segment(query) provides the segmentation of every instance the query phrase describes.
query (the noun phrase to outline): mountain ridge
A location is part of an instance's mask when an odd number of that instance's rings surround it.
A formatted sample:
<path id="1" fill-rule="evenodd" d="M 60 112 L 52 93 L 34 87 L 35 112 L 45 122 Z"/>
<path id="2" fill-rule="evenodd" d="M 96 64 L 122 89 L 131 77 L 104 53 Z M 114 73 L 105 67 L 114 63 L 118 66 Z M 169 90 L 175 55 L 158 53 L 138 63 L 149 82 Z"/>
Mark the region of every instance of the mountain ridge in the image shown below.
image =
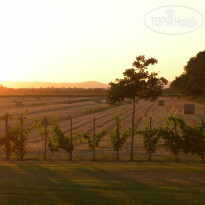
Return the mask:
<path id="1" fill-rule="evenodd" d="M 4 87 L 13 88 L 46 88 L 50 87 L 59 88 L 106 88 L 109 86 L 105 84 L 97 81 L 88 81 L 84 82 L 66 83 L 60 83 L 48 82 L 34 81 L 30 82 L 22 81 L 2 81 L 1 83 Z"/>

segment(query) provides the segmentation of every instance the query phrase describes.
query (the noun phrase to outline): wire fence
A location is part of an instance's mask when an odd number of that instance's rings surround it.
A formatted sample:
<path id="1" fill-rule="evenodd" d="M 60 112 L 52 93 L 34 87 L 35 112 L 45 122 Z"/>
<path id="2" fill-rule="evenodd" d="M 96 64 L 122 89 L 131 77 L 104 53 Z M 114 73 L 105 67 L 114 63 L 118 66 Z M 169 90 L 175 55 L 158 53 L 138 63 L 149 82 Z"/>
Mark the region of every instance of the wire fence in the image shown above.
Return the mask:
<path id="1" fill-rule="evenodd" d="M 110 134 L 108 133 L 100 140 L 99 147 L 95 147 L 95 151 L 93 148 L 89 148 L 87 141 L 82 141 L 78 142 L 78 144 L 74 146 L 74 150 L 72 152 L 72 160 L 92 160 L 95 154 L 95 160 L 116 160 L 116 151 L 114 151 L 111 142 Z M 34 160 L 41 160 L 45 159 L 45 141 L 38 133 L 37 129 L 33 129 L 26 145 L 26 152 L 25 159 Z M 147 153 L 144 148 L 143 137 L 137 133 L 134 138 L 134 159 L 147 159 Z M 47 143 L 46 142 L 47 153 L 46 160 L 67 160 L 70 158 L 70 154 L 62 150 L 53 153 L 49 151 Z M 171 152 L 164 148 L 163 143 L 159 144 L 156 152 L 152 154 L 153 157 L 162 159 L 166 158 L 167 159 L 172 158 Z M 126 141 L 125 145 L 120 151 L 120 160 L 129 160 L 131 151 L 131 138 L 129 137 Z M 83 124 L 87 126 L 86 132 L 93 136 L 96 131 L 102 130 L 103 126 L 101 125 L 93 128 L 93 119 L 90 119 Z M 68 123 L 66 128 L 64 127 L 65 132 L 68 136 L 72 136 L 73 139 L 79 134 L 75 132 L 76 127 L 79 127 L 75 124 L 70 124 L 70 119 L 65 121 Z M 150 124 L 151 128 L 157 128 L 162 127 L 164 123 L 163 120 L 159 119 L 156 120 L 149 116 L 146 120 L 150 120 Z M 109 128 L 110 132 L 116 128 L 116 124 L 114 118 L 108 120 L 109 122 Z M 138 130 L 142 130 L 143 126 L 142 117 L 136 119 L 135 123 L 138 124 Z M 1 134 L 1 138 L 6 135 L 8 127 L 4 124 L 5 120 L 1 124 L 2 130 L 4 130 Z M 24 126 L 25 128 L 31 125 L 36 119 L 29 119 L 29 118 L 24 121 Z M 8 117 L 8 126 L 15 126 L 18 118 L 10 119 Z M 189 154 L 187 155 L 180 153 L 180 157 L 184 159 L 194 159 L 196 158 Z M 0 153 L 1 159 L 5 159 L 5 153 L 3 143 L 1 147 Z M 11 153 L 11 159 L 15 159 L 15 155 Z M 95 119 L 95 125 L 98 125 L 98 120 L 100 119 Z M 126 128 L 122 126 L 123 130 Z M 201 120 L 203 123 L 203 118 Z M 42 121 L 42 118 L 39 120 Z"/>

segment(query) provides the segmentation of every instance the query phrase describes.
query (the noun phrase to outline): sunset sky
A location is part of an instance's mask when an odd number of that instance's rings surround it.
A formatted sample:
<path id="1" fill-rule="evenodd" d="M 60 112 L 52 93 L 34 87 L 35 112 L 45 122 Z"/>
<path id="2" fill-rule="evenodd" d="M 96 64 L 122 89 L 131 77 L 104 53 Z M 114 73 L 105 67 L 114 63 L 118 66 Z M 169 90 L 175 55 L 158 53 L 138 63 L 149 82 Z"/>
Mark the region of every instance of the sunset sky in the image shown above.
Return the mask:
<path id="1" fill-rule="evenodd" d="M 200 51 L 205 50 L 205 23 L 198 30 L 182 35 L 167 35 L 158 33 L 151 30 L 145 25 L 144 20 L 145 15 L 151 10 L 158 7 L 170 5 L 179 5 L 188 7 L 198 11 L 202 14 L 205 14 L 205 0 L 183 0 L 179 1 L 171 0 L 167 1 L 163 0 L 144 0 L 142 1 L 134 0 L 35 0 L 31 1 L 13 0 L 0 1 L 0 81 L 34 81 L 57 82 L 70 82 L 99 81 L 104 83 L 108 83 L 116 78 L 121 78 L 124 70 L 131 67 L 136 56 L 141 55 L 148 57 L 156 57 L 160 62 L 154 67 L 156 71 L 160 71 L 160 76 L 164 76 L 170 81 L 183 72 L 183 68 L 190 57 L 194 56 Z"/>

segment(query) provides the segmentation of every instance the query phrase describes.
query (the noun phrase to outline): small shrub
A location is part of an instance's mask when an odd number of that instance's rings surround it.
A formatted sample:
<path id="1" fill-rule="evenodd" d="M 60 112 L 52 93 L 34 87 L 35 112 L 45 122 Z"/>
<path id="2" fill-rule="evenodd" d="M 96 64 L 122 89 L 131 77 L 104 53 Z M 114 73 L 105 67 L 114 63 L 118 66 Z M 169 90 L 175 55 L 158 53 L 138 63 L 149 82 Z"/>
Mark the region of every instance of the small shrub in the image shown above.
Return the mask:
<path id="1" fill-rule="evenodd" d="M 156 151 L 159 140 L 158 129 L 151 129 L 150 125 L 149 125 L 148 121 L 144 120 L 144 126 L 143 130 L 138 132 L 140 134 L 143 136 L 144 147 L 146 150 L 149 156 L 148 158 L 149 162 L 151 159 L 151 155 Z"/>
<path id="2" fill-rule="evenodd" d="M 127 130 L 121 134 L 120 132 L 121 128 L 121 123 L 118 115 L 117 117 L 116 115 L 115 119 L 116 123 L 116 127 L 115 131 L 110 133 L 111 143 L 114 150 L 115 152 L 116 150 L 116 160 L 119 160 L 119 151 L 122 149 L 126 142 L 126 140 L 131 134 L 130 130 Z"/>

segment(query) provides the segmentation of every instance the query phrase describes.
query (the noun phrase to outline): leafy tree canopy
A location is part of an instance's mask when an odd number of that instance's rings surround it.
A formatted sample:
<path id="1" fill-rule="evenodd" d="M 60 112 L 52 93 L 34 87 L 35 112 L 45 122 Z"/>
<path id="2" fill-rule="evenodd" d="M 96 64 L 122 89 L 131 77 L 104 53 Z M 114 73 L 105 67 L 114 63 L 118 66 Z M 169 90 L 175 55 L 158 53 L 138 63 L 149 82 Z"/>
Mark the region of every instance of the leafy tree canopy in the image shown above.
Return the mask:
<path id="1" fill-rule="evenodd" d="M 124 78 L 122 79 L 116 79 L 116 81 L 109 84 L 110 85 L 110 89 L 108 91 L 107 99 L 110 104 L 114 104 L 119 102 L 126 98 L 133 99 L 137 98 L 138 99 L 152 99 L 154 100 L 161 94 L 163 86 L 167 84 L 167 80 L 164 77 L 158 78 L 158 73 L 154 72 L 150 73 L 146 70 L 150 64 L 153 65 L 159 62 L 156 60 L 158 59 L 152 58 L 146 60 L 144 55 L 143 55 L 136 57 L 136 62 L 135 60 L 132 65 L 136 68 L 134 68 L 126 69 L 124 73 L 123 72 Z"/>
<path id="2" fill-rule="evenodd" d="M 187 63 L 187 64 L 184 68 L 184 72 L 178 77 L 176 77 L 174 81 L 171 83 L 170 87 L 174 89 L 175 89 L 182 94 L 189 96 L 191 95 L 196 96 L 201 96 L 201 95 L 205 96 L 205 51 L 201 51 L 203 52 L 199 52 L 195 57 L 190 58 L 190 59 Z"/>

